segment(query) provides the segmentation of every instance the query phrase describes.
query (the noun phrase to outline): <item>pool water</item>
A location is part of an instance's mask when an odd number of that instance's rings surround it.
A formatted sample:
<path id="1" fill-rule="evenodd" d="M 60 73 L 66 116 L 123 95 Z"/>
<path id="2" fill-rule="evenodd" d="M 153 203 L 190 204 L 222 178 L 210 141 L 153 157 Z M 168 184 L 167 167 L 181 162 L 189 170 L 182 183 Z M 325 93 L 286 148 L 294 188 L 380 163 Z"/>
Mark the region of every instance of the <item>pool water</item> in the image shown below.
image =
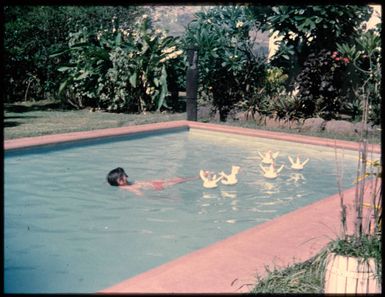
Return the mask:
<path id="1" fill-rule="evenodd" d="M 190 129 L 183 131 L 145 137 L 118 137 L 115 142 L 110 139 L 70 145 L 56 145 L 46 149 L 38 148 L 24 151 L 6 152 L 4 163 L 5 168 L 4 231 L 4 287 L 6 293 L 76 293 L 95 292 L 183 255 L 294 210 L 337 192 L 335 150 L 330 148 Z M 199 179 L 176 185 L 161 191 L 146 190 L 142 197 L 116 187 L 110 187 L 106 181 L 106 174 L 115 167 L 123 167 L 129 175 L 129 180 L 145 180 L 197 176 L 200 169 L 229 173 L 232 165 L 241 166 L 238 176 L 238 184 L 232 186 L 220 185 L 214 189 L 204 189 Z M 280 152 L 276 165 L 287 164 L 276 180 L 267 180 L 261 175 L 258 151 L 262 153 L 270 149 Z M 357 164 L 357 152 L 338 151 L 344 188 L 351 188 Z M 291 171 L 287 155 L 295 157 L 298 153 L 302 159 L 311 158 L 302 172 Z"/>

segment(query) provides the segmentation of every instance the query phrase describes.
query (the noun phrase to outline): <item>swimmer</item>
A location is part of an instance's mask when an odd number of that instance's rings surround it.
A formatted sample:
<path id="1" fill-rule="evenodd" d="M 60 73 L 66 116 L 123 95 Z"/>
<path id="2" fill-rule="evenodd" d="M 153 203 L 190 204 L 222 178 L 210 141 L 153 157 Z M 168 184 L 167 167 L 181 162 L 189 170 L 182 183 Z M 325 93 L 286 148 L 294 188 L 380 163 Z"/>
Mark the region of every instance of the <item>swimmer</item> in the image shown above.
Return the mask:
<path id="1" fill-rule="evenodd" d="M 182 178 L 178 177 L 169 179 L 161 180 L 142 181 L 138 181 L 132 182 L 127 180 L 128 176 L 125 172 L 123 168 L 119 167 L 110 171 L 107 176 L 107 180 L 109 184 L 113 186 L 117 186 L 121 188 L 132 192 L 138 195 L 143 195 L 142 189 L 150 189 L 159 191 L 164 189 L 167 187 L 172 186 L 176 184 L 198 179 L 199 179 L 199 176 L 186 178 Z"/>

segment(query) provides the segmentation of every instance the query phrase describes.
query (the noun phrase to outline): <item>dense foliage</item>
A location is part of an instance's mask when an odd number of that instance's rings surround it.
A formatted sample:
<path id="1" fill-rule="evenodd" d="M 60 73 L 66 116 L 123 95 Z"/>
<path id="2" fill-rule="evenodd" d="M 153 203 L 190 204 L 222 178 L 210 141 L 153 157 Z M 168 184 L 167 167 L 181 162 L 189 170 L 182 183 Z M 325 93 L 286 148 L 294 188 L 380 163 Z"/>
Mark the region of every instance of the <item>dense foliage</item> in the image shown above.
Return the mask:
<path id="1" fill-rule="evenodd" d="M 54 59 L 48 58 L 52 53 L 68 47 L 69 32 L 76 32 L 84 27 L 109 29 L 113 26 L 112 19 L 119 23 L 121 28 L 128 28 L 130 25 L 143 10 L 143 8 L 135 6 L 120 7 L 90 6 L 4 6 L 4 72 L 5 98 L 6 102 L 26 100 L 37 100 L 55 97 L 58 89 L 61 78 L 56 71 L 58 66 L 68 61 L 68 57 L 64 56 Z"/>
<path id="2" fill-rule="evenodd" d="M 338 118 L 342 112 L 347 114 L 355 121 L 358 117 L 358 111 L 353 89 L 364 82 L 352 68 L 346 58 L 337 55 L 337 43 L 355 44 L 355 38 L 361 35 L 363 31 L 360 27 L 370 16 L 373 10 L 368 6 L 353 6 L 327 5 L 315 6 L 281 6 L 273 7 L 272 12 L 267 18 L 263 28 L 276 33 L 279 39 L 279 48 L 276 55 L 272 59 L 271 64 L 284 68 L 289 77 L 286 83 L 287 90 L 298 90 L 299 114 L 305 117 L 319 116 L 325 119 Z"/>
<path id="3" fill-rule="evenodd" d="M 264 29 L 277 33 L 280 39 L 278 53 L 284 51 L 285 55 L 277 56 L 272 63 L 278 66 L 284 66 L 290 75 L 289 84 L 293 84 L 297 75 L 310 54 L 317 54 L 324 49 L 331 51 L 335 51 L 337 42 L 343 43 L 351 40 L 359 34 L 356 30 L 363 22 L 368 20 L 373 10 L 368 6 L 340 5 L 309 5 L 307 6 L 276 6 L 272 8 L 272 13 L 267 17 L 267 21 L 263 26 Z"/>
<path id="4" fill-rule="evenodd" d="M 338 115 L 344 100 L 342 96 L 342 87 L 344 79 L 343 72 L 346 66 L 349 62 L 349 59 L 345 58 L 336 57 L 336 52 L 332 53 L 331 51 L 323 50 L 316 54 L 310 54 L 304 64 L 301 71 L 296 79 L 298 86 L 298 98 L 301 103 L 300 105 L 300 109 L 303 114 L 310 116 L 318 116 L 328 120 Z"/>
<path id="5" fill-rule="evenodd" d="M 255 20 L 250 12 L 246 7 L 240 6 L 219 6 L 206 11 L 200 12 L 196 14 L 196 19 L 190 23 L 186 31 L 185 42 L 185 47 L 197 47 L 199 55 L 199 76 L 200 94 L 213 103 L 214 107 L 218 110 L 222 121 L 226 119 L 228 112 L 233 108 L 235 104 L 245 100 L 250 100 L 250 97 L 256 96 L 265 79 L 266 73 L 266 59 L 255 47 L 255 45 L 249 36 L 250 31 L 254 28 Z"/>
<path id="6" fill-rule="evenodd" d="M 342 114 L 350 116 L 352 120 L 359 120 L 362 112 L 362 84 L 367 92 L 370 88 L 370 104 L 369 119 L 377 125 L 380 120 L 380 96 L 381 64 L 379 51 L 364 55 L 368 44 L 380 49 L 379 28 L 366 32 L 360 25 L 369 18 L 372 10 L 369 6 L 335 5 L 289 6 L 230 5 L 209 7 L 195 14 L 195 18 L 187 27 L 181 39 L 168 36 L 167 32 L 153 28 L 151 17 L 144 13 L 151 11 L 148 6 L 5 6 L 4 62 L 5 102 L 59 98 L 77 108 L 94 107 L 109 111 L 140 112 L 169 108 L 174 110 L 178 108 L 177 91 L 185 91 L 186 65 L 185 48 L 197 47 L 199 55 L 199 100 L 212 104 L 223 122 L 231 110 L 238 109 L 288 119 L 318 116 L 328 119 L 339 118 Z M 253 34 L 257 31 L 277 33 L 279 49 L 270 61 Z M 371 80 L 366 77 L 370 68 L 372 72 Z"/>
<path id="7" fill-rule="evenodd" d="M 181 57 L 182 51 L 177 49 L 177 40 L 171 37 L 167 37 L 164 31 L 154 29 L 151 24 L 151 20 L 147 15 L 143 15 L 135 24 L 131 30 L 115 27 L 110 30 L 99 30 L 89 32 L 87 28 L 71 34 L 68 50 L 52 55 L 54 57 L 68 53 L 70 57 L 69 65 L 59 68 L 66 76 L 60 87 L 60 91 L 65 91 L 65 98 L 75 106 L 79 107 L 90 106 L 106 109 L 110 111 L 123 111 L 138 112 L 158 110 L 162 107 L 167 107 L 166 100 L 168 93 L 168 70 L 177 58 Z"/>
<path id="8" fill-rule="evenodd" d="M 353 89 L 355 96 L 353 103 L 348 102 L 347 108 L 353 113 L 360 117 L 363 110 L 363 103 L 366 99 L 368 102 L 368 120 L 375 124 L 379 124 L 381 119 L 381 84 L 382 78 L 381 39 L 381 23 L 378 23 L 375 28 L 361 33 L 360 36 L 356 37 L 353 43 L 337 43 L 337 48 L 341 56 L 344 56 L 351 61 L 351 65 L 360 77 L 360 84 L 356 84 Z"/>

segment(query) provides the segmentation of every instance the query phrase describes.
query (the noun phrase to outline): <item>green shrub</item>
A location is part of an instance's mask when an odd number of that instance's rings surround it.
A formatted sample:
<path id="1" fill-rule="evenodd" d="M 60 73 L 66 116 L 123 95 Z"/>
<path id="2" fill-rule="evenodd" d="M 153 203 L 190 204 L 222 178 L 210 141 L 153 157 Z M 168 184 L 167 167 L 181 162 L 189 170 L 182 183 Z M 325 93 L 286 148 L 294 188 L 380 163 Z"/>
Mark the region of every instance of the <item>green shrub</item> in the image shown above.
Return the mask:
<path id="1" fill-rule="evenodd" d="M 291 93 L 286 91 L 285 87 L 285 83 L 288 77 L 284 72 L 282 68 L 274 67 L 271 66 L 267 68 L 265 82 L 263 88 L 260 88 L 257 92 L 253 94 L 246 100 L 240 102 L 236 105 L 243 110 L 247 110 L 249 114 L 253 115 L 257 112 L 266 116 L 273 116 L 280 119 L 297 119 L 302 116 L 300 107 L 301 103 L 296 96 Z"/>
<path id="2" fill-rule="evenodd" d="M 290 76 L 287 83 L 290 88 L 294 88 L 294 83 L 295 79 L 301 70 L 309 55 L 313 53 L 317 54 L 322 50 L 335 51 L 337 42 L 344 43 L 359 35 L 356 29 L 364 22 L 368 20 L 372 12 L 372 8 L 367 5 L 360 6 L 354 5 L 336 5 L 315 5 L 297 6 L 293 5 L 275 6 L 272 9 L 272 13 L 267 17 L 267 21 L 263 24 L 263 28 L 277 33 L 280 38 L 278 42 L 279 48 L 277 52 L 272 58 L 272 63 L 274 66 L 283 67 Z"/>
<path id="3" fill-rule="evenodd" d="M 24 100 L 32 100 L 51 99 L 56 96 L 60 83 L 63 79 L 62 74 L 56 71 L 59 65 L 68 63 L 69 55 L 62 55 L 50 60 L 49 56 L 55 52 L 62 51 L 68 47 L 69 32 L 76 32 L 85 27 L 95 30 L 100 28 L 109 29 L 114 26 L 112 20 L 122 28 L 129 28 L 139 14 L 144 12 L 144 7 L 134 6 L 25 6 L 12 5 L 4 7 L 4 76 L 5 98 L 6 102 L 12 102 Z"/>
<path id="4" fill-rule="evenodd" d="M 268 108 L 276 117 L 280 119 L 293 120 L 297 120 L 303 118 L 304 114 L 301 111 L 302 102 L 299 99 L 299 98 L 283 90 L 282 92 L 272 97 Z"/>
<path id="5" fill-rule="evenodd" d="M 266 58 L 254 48 L 253 40 L 250 39 L 249 34 L 255 25 L 255 20 L 247 7 L 241 6 L 219 6 L 206 11 L 200 12 L 196 14 L 196 19 L 190 23 L 186 31 L 184 39 L 184 43 L 186 47 L 194 46 L 198 49 L 199 77 L 199 91 L 202 98 L 207 98 L 219 112 L 221 121 L 225 121 L 228 113 L 237 103 L 244 101 L 253 100 L 252 96 L 258 96 L 258 91 L 261 87 L 265 79 Z"/>
<path id="6" fill-rule="evenodd" d="M 336 56 L 337 54 L 326 50 L 322 50 L 316 54 L 310 54 L 305 62 L 303 67 L 296 79 L 299 93 L 298 96 L 301 103 L 300 108 L 301 112 L 307 117 L 319 116 L 327 120 L 334 118 L 340 112 L 342 103 L 345 99 L 341 91 L 344 78 L 343 74 L 346 66 L 345 65 L 349 63 L 349 59 Z"/>
<path id="7" fill-rule="evenodd" d="M 348 108 L 357 113 L 362 113 L 363 107 L 363 102 L 367 99 L 369 104 L 368 109 L 368 120 L 375 124 L 379 124 L 381 119 L 381 82 L 382 78 L 381 53 L 381 40 L 380 36 L 381 28 L 381 22 L 374 29 L 362 32 L 361 35 L 349 43 L 338 43 L 337 46 L 340 55 L 347 57 L 351 62 L 352 66 L 358 74 L 359 78 L 354 87 L 353 85 L 355 97 L 352 105 L 347 105 Z"/>
<path id="8" fill-rule="evenodd" d="M 64 72 L 67 77 L 60 87 L 60 91 L 65 91 L 65 98 L 74 105 L 80 108 L 87 106 L 96 106 L 111 111 L 122 111 L 139 112 L 159 110 L 163 107 L 168 107 L 166 98 L 168 94 L 168 72 L 173 67 L 182 63 L 181 55 L 183 51 L 179 49 L 178 40 L 172 37 L 167 37 L 165 33 L 152 27 L 151 20 L 146 14 L 136 22 L 132 30 L 125 30 L 118 28 L 107 30 L 89 31 L 85 28 L 76 33 L 70 34 L 69 53 L 71 57 L 69 65 L 57 69 Z"/>

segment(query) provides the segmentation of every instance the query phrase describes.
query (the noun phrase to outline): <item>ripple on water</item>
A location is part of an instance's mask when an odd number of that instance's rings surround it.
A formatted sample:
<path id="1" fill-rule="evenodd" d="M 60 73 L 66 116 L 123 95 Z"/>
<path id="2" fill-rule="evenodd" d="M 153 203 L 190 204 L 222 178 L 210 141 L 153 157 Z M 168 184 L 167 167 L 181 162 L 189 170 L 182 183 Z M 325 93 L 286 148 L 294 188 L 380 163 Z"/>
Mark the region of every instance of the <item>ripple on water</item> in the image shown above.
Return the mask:
<path id="1" fill-rule="evenodd" d="M 152 222 L 167 223 L 174 223 L 178 221 L 176 219 L 172 219 L 158 218 L 146 218 L 146 220 Z"/>
<path id="2" fill-rule="evenodd" d="M 276 213 L 277 211 L 278 210 L 270 209 L 271 210 L 267 209 L 253 208 L 252 209 L 251 207 L 250 211 L 261 213 Z"/>
<path id="3" fill-rule="evenodd" d="M 34 266 L 14 266 L 10 265 L 12 266 L 5 266 L 4 268 L 4 272 L 21 271 L 33 271 L 38 269 L 38 267 Z"/>
<path id="4" fill-rule="evenodd" d="M 6 272 L 13 269 L 13 280 L 4 285 L 12 291 L 33 287 L 36 292 L 43 292 L 48 288 L 57 292 L 85 292 L 96 291 L 151 267 L 161 264 L 177 255 L 184 254 L 281 215 L 327 195 L 335 187 L 334 151 L 329 152 L 332 161 L 325 161 L 323 150 L 305 149 L 298 145 L 255 139 L 250 141 L 238 140 L 233 137 L 221 137 L 219 141 L 210 135 L 203 139 L 188 132 L 175 134 L 127 140 L 111 141 L 93 146 L 81 146 L 59 151 L 17 158 L 6 158 L 4 207 L 5 213 Z M 108 185 L 105 178 L 109 169 L 122 166 L 133 180 L 144 180 L 196 175 L 200 169 L 229 172 L 232 165 L 239 165 L 241 169 L 237 185 L 229 186 L 220 184 L 214 189 L 204 189 L 200 180 L 174 186 L 163 191 L 145 191 L 144 195 L 139 197 L 130 192 Z M 288 163 L 287 155 L 300 151 L 302 157 L 313 154 L 306 168 L 298 176 L 286 168 L 276 180 L 267 180 L 260 174 L 257 150 L 266 151 L 272 148 L 280 151 L 278 163 Z M 23 265 L 20 259 L 44 263 L 43 267 Z M 48 282 L 46 275 L 60 275 L 55 282 Z M 70 262 L 71 269 L 69 273 L 62 267 L 63 261 Z M 351 175 L 349 162 L 343 162 L 348 168 L 343 172 Z M 32 268 L 36 269 L 30 275 L 23 270 Z M 24 180 L 17 180 L 14 176 L 23 176 Z M 90 278 L 79 278 L 85 274 Z M 32 278 L 40 281 L 31 283 Z M 104 273 L 98 272 L 101 266 Z"/>
<path id="5" fill-rule="evenodd" d="M 73 231 L 74 230 L 69 228 L 63 229 L 65 228 L 55 226 L 51 226 L 43 227 L 35 225 L 29 225 L 28 228 L 29 228 L 28 231 L 32 233 L 41 233 L 60 234 L 71 234 Z"/>

